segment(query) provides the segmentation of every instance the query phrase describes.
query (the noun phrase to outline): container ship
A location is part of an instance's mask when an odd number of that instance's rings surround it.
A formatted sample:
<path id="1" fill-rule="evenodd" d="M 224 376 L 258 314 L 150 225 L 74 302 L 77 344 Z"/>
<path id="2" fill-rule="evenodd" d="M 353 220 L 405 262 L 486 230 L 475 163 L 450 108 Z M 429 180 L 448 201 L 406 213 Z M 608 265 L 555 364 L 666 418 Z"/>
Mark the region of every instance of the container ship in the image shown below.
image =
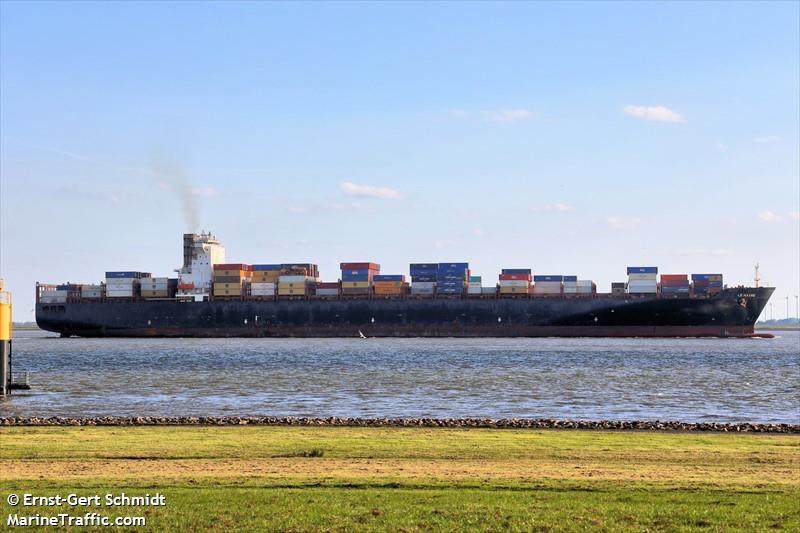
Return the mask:
<path id="1" fill-rule="evenodd" d="M 656 266 L 628 266 L 626 281 L 611 283 L 610 292 L 598 292 L 595 282 L 569 275 L 534 274 L 530 268 L 503 268 L 496 282 L 484 283 L 483 277 L 473 275 L 467 262 L 409 264 L 409 274 L 384 274 L 375 262 L 341 262 L 341 275 L 336 282 L 321 282 L 317 265 L 310 263 L 256 264 L 226 263 L 224 246 L 210 233 L 183 235 L 183 265 L 174 277 L 156 277 L 142 271 L 107 271 L 104 282 L 93 284 L 36 284 L 36 320 L 40 328 L 69 337 L 585 337 L 755 337 L 754 324 L 774 291 L 773 287 L 745 286 L 727 287 L 721 274 L 660 274 Z"/>

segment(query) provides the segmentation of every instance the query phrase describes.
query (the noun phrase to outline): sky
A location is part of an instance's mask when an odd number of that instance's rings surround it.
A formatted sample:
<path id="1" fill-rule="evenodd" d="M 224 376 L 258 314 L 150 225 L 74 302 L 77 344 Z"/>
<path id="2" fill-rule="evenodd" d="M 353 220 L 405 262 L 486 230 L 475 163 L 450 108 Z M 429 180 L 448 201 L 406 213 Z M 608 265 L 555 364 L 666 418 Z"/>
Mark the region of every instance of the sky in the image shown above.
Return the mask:
<path id="1" fill-rule="evenodd" d="M 773 318 L 795 314 L 795 295 L 800 293 L 800 2 L 625 3 L 279 3 L 255 2 L 93 3 L 0 2 L 0 273 L 14 294 L 15 321 L 33 320 L 35 282 L 99 282 L 107 270 L 144 270 L 165 277 L 181 266 L 183 231 L 209 229 L 224 243 L 230 263 L 317 262 L 324 280 L 337 280 L 340 261 L 378 261 L 384 273 L 407 273 L 410 262 L 469 261 L 473 273 L 493 285 L 501 268 L 531 268 L 538 274 L 571 274 L 596 281 L 601 292 L 625 278 L 627 265 L 658 265 L 662 273 L 724 273 L 726 284 L 752 284 L 754 264 L 759 263 L 762 283 L 775 286 Z"/>

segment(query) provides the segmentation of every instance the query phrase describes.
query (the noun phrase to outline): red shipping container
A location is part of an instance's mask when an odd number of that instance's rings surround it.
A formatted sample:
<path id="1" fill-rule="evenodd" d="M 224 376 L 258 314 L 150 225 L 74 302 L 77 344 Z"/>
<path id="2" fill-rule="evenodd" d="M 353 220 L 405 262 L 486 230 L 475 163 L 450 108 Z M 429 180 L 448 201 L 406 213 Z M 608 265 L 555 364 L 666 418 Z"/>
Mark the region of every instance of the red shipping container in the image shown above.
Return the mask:
<path id="1" fill-rule="evenodd" d="M 689 281 L 687 280 L 662 280 L 661 285 L 661 286 L 666 287 L 674 287 L 689 286 Z"/>
<path id="2" fill-rule="evenodd" d="M 215 264 L 213 267 L 214 270 L 238 270 L 251 271 L 251 265 L 247 264 Z"/>
<path id="3" fill-rule="evenodd" d="M 340 264 L 340 270 L 362 270 L 366 269 L 369 270 L 380 271 L 380 265 L 375 263 L 367 262 L 345 262 Z"/>
<path id="4" fill-rule="evenodd" d="M 688 281 L 688 274 L 661 274 L 661 282 L 670 281 Z"/>
<path id="5" fill-rule="evenodd" d="M 531 281 L 531 274 L 499 274 L 499 280 L 508 280 L 527 281 Z"/>
<path id="6" fill-rule="evenodd" d="M 339 288 L 340 285 L 339 282 L 320 282 L 316 284 L 317 289 L 318 288 L 327 289 L 334 289 Z"/>

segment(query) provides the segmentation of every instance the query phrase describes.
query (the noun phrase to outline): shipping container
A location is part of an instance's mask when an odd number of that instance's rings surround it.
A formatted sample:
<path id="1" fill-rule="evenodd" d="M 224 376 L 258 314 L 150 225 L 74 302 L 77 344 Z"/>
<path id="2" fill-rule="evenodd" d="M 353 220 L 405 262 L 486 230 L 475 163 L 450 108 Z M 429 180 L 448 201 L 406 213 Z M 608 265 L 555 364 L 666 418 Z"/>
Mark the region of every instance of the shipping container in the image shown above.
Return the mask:
<path id="1" fill-rule="evenodd" d="M 383 275 L 377 275 L 373 276 L 373 282 L 390 281 L 396 281 L 405 282 L 405 275 L 389 275 L 385 274 Z"/>
<path id="2" fill-rule="evenodd" d="M 523 280 L 529 282 L 531 281 L 531 274 L 524 274 L 521 273 L 517 274 L 499 274 L 499 280 L 503 281 L 512 280 Z"/>
<path id="3" fill-rule="evenodd" d="M 345 270 L 360 270 L 364 269 L 368 270 L 379 271 L 380 269 L 380 265 L 376 263 L 368 262 L 344 262 L 340 264 L 340 269 L 344 271 Z"/>
<path id="4" fill-rule="evenodd" d="M 639 267 L 635 267 L 629 266 L 627 269 L 627 274 L 636 274 L 636 273 L 640 274 L 644 273 L 651 274 L 658 274 L 658 267 L 652 266 Z"/>
<path id="5" fill-rule="evenodd" d="M 533 274 L 531 269 L 517 269 L 511 268 L 513 269 L 502 269 L 501 272 L 503 274 L 525 274 L 529 275 Z"/>
<path id="6" fill-rule="evenodd" d="M 532 278 L 534 282 L 556 282 L 561 283 L 563 280 L 563 275 L 536 275 Z"/>
<path id="7" fill-rule="evenodd" d="M 497 284 L 501 287 L 524 287 L 526 288 L 530 286 L 530 282 L 526 280 L 515 280 L 500 280 Z"/>
<path id="8" fill-rule="evenodd" d="M 657 273 L 634 273 L 628 275 L 629 282 L 634 281 L 657 281 Z"/>
<path id="9" fill-rule="evenodd" d="M 142 273 L 138 271 L 109 271 L 105 272 L 106 279 L 117 278 L 125 278 L 138 279 L 142 277 Z"/>
<path id="10" fill-rule="evenodd" d="M 482 276 L 469 276 L 469 282 L 478 282 L 478 283 L 482 282 Z"/>
<path id="11" fill-rule="evenodd" d="M 660 278 L 662 282 L 667 281 L 688 281 L 689 277 L 687 274 L 661 274 Z"/>
<path id="12" fill-rule="evenodd" d="M 267 272 L 271 271 L 275 272 L 280 271 L 283 265 L 277 264 L 252 264 L 252 271 L 257 272 Z"/>
<path id="13" fill-rule="evenodd" d="M 529 294 L 529 286 L 500 286 L 499 289 L 500 294 Z"/>
<path id="14" fill-rule="evenodd" d="M 692 274 L 690 278 L 694 281 L 723 281 L 723 277 L 722 274 Z"/>
<path id="15" fill-rule="evenodd" d="M 329 297 L 334 296 L 339 296 L 339 288 L 326 288 L 316 287 L 315 292 L 316 296 L 325 296 Z"/>
<path id="16" fill-rule="evenodd" d="M 349 288 L 347 289 L 356 288 L 369 288 L 371 284 L 367 281 L 342 281 L 341 284 L 342 289 Z"/>
<path id="17" fill-rule="evenodd" d="M 242 263 L 220 263 L 213 266 L 213 270 L 225 270 L 229 271 L 233 270 L 238 271 L 251 271 L 251 265 Z"/>

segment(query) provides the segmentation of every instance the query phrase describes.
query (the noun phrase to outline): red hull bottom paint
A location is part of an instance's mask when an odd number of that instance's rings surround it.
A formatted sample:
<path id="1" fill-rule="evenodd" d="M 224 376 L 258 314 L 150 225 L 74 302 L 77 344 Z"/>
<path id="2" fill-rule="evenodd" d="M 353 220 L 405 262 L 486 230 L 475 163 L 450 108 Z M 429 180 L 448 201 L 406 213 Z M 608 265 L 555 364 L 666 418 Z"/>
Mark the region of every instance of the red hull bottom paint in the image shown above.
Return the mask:
<path id="1" fill-rule="evenodd" d="M 499 326 L 482 327 L 478 326 L 463 327 L 431 326 L 384 326 L 368 325 L 363 327 L 323 326 L 284 326 L 272 328 L 233 327 L 196 329 L 190 328 L 105 329 L 101 331 L 82 330 L 80 335 L 86 337 L 98 336 L 109 337 L 210 337 L 293 338 L 346 338 L 359 337 L 359 331 L 367 337 L 384 338 L 410 338 L 421 337 L 459 338 L 556 337 L 615 337 L 620 338 L 655 337 L 667 338 L 684 337 L 743 338 L 761 337 L 772 338 L 771 334 L 755 333 L 753 326 L 729 326 L 725 327 L 703 326 Z"/>

